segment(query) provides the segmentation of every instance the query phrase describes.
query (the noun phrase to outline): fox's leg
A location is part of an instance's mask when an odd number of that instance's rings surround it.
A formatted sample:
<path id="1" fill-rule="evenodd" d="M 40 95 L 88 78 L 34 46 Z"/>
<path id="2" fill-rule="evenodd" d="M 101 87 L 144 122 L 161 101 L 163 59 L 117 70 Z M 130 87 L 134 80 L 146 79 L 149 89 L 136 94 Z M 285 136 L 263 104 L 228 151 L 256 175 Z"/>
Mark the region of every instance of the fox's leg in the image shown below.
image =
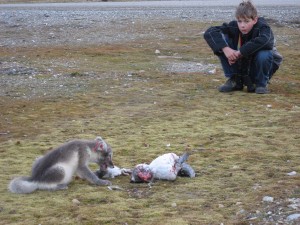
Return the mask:
<path id="1" fill-rule="evenodd" d="M 71 174 L 66 173 L 65 168 L 61 166 L 57 166 L 47 169 L 46 172 L 37 180 L 33 179 L 33 181 L 38 183 L 38 189 L 51 190 L 53 191 L 57 190 L 66 189 L 68 185 L 72 178 Z"/>
<path id="2" fill-rule="evenodd" d="M 40 165 L 41 161 L 43 157 L 44 156 L 40 156 L 37 158 L 36 159 L 33 164 L 32 167 L 32 171 L 36 171 L 37 169 Z"/>
<path id="3" fill-rule="evenodd" d="M 111 185 L 111 182 L 106 180 L 99 179 L 96 174 L 91 171 L 87 166 L 82 166 L 77 169 L 77 173 L 79 176 L 80 177 L 85 179 L 94 184 L 99 185 Z"/>

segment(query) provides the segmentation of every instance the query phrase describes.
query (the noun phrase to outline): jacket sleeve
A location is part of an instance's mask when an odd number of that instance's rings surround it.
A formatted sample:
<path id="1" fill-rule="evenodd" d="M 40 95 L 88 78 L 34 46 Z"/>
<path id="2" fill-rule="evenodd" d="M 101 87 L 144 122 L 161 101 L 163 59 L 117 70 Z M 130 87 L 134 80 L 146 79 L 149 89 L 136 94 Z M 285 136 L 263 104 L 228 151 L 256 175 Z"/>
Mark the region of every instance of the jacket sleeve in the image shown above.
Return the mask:
<path id="1" fill-rule="evenodd" d="M 207 43 L 213 51 L 217 55 L 221 53 L 223 48 L 227 46 L 229 46 L 228 45 L 223 35 L 229 32 L 229 25 L 226 23 L 225 23 L 221 26 L 215 26 L 208 28 L 204 34 L 204 39 L 205 39 Z"/>
<path id="2" fill-rule="evenodd" d="M 243 45 L 240 49 L 241 54 L 245 57 L 248 57 L 252 55 L 261 50 L 272 50 L 274 46 L 274 36 L 272 31 L 269 25 L 265 24 L 255 28 L 257 33 L 258 35 L 247 42 Z"/>

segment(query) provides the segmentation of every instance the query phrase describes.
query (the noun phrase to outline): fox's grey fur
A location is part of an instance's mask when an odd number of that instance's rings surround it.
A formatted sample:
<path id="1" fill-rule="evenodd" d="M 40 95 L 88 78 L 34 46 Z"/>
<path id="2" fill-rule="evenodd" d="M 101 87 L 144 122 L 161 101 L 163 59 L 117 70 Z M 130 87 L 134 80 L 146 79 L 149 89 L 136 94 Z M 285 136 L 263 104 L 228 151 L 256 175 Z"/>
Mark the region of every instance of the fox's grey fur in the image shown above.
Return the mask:
<path id="1" fill-rule="evenodd" d="M 53 190 L 66 189 L 68 184 L 72 180 L 72 176 L 76 173 L 78 176 L 87 180 L 91 183 L 98 185 L 111 185 L 110 181 L 99 179 L 96 174 L 89 169 L 88 164 L 91 162 L 96 163 L 100 166 L 100 170 L 104 171 L 108 168 L 113 168 L 114 166 L 112 160 L 112 148 L 100 137 L 98 137 L 94 140 L 75 140 L 68 142 L 49 152 L 45 155 L 38 158 L 33 164 L 32 169 L 32 173 L 30 177 L 19 177 L 12 180 L 9 185 L 9 190 L 14 193 L 30 193 L 38 189 L 45 190 Z"/>

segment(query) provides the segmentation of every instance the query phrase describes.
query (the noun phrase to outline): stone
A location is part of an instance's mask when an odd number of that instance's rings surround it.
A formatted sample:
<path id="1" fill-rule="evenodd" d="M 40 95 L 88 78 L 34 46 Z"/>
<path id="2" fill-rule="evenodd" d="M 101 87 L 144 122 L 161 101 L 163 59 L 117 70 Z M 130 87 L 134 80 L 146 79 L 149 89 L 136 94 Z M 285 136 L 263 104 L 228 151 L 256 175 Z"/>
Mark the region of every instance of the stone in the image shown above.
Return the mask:
<path id="1" fill-rule="evenodd" d="M 296 214 L 292 214 L 287 217 L 287 220 L 290 221 L 300 219 L 300 213 L 294 213 Z"/>
<path id="2" fill-rule="evenodd" d="M 263 199 L 264 202 L 273 202 L 274 200 L 274 198 L 269 196 L 264 196 Z"/>

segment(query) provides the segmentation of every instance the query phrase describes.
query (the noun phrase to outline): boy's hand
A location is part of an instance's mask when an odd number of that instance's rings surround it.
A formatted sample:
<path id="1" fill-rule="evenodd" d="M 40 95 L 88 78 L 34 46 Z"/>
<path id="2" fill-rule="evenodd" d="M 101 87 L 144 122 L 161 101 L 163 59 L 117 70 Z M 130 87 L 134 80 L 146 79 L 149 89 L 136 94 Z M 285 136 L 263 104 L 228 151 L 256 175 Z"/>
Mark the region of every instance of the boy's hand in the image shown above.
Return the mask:
<path id="1" fill-rule="evenodd" d="M 233 61 L 236 60 L 237 56 L 236 58 L 235 50 L 229 47 L 225 47 L 221 50 L 223 50 L 223 52 L 229 61 Z"/>
<path id="2" fill-rule="evenodd" d="M 234 65 L 232 64 L 236 63 L 236 60 L 228 60 L 229 65 Z"/>
<path id="3" fill-rule="evenodd" d="M 234 64 L 238 59 L 242 57 L 241 53 L 239 52 L 241 51 L 237 51 L 229 47 L 226 47 L 222 49 L 223 51 L 223 52 L 227 58 L 230 65 Z"/>

